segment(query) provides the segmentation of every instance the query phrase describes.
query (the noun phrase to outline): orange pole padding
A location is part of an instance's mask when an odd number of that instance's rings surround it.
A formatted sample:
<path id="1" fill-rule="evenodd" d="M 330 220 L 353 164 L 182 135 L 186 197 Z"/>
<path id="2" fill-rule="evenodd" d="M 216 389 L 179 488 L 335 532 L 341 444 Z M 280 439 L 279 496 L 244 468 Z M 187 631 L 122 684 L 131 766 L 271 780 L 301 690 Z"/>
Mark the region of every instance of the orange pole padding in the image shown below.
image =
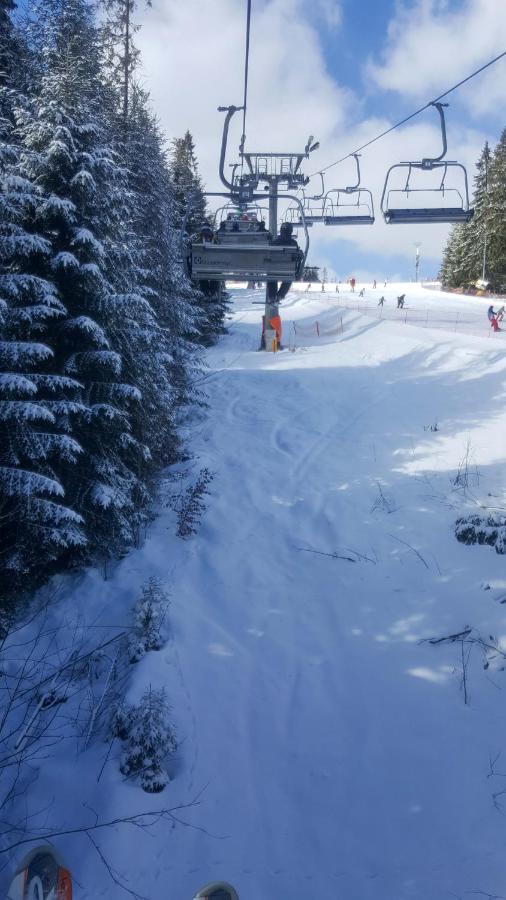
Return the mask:
<path id="1" fill-rule="evenodd" d="M 280 344 L 282 335 L 282 325 L 280 315 L 276 315 L 271 318 L 269 323 L 272 329 L 275 330 L 278 344 Z"/>

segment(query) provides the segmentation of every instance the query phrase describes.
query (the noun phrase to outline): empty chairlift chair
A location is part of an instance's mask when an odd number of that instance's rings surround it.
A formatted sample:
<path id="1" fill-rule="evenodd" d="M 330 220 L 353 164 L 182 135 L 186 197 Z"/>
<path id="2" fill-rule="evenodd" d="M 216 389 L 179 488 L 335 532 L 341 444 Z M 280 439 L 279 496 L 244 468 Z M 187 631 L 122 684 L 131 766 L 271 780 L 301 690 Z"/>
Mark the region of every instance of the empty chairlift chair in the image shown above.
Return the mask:
<path id="1" fill-rule="evenodd" d="M 300 229 L 304 227 L 304 222 L 299 208 L 295 207 L 289 207 L 286 211 L 283 221 L 290 223 L 294 229 Z M 309 228 L 313 227 L 313 222 L 308 219 L 305 212 L 304 217 L 306 227 Z"/>
<path id="2" fill-rule="evenodd" d="M 425 158 L 419 161 L 405 161 L 391 166 L 387 173 L 381 200 L 381 209 L 386 224 L 452 223 L 456 224 L 469 222 L 475 210 L 469 208 L 469 197 L 467 171 L 461 163 L 443 159 L 447 151 L 446 128 L 443 107 L 449 105 L 436 102 L 432 104 L 439 112 L 443 147 L 442 152 L 437 158 Z M 442 176 L 438 186 L 427 187 L 411 187 L 411 179 L 413 169 L 428 172 L 435 170 L 442 170 Z M 407 170 L 407 176 L 403 187 L 392 186 L 393 178 L 391 174 L 400 169 Z M 460 179 L 460 185 L 447 185 L 446 180 L 449 173 L 458 172 Z M 425 199 L 433 200 L 429 205 L 418 202 Z M 406 199 L 404 203 L 400 205 L 399 196 Z"/>
<path id="3" fill-rule="evenodd" d="M 325 192 L 324 178 L 323 173 L 319 173 L 321 180 L 321 189 L 320 193 L 309 197 L 305 195 L 304 189 L 302 192 L 303 197 L 304 217 L 308 227 L 312 227 L 316 223 L 323 223 L 323 200 Z"/>
<path id="4" fill-rule="evenodd" d="M 360 168 L 358 154 L 352 154 L 355 159 L 357 170 L 357 184 L 342 188 L 336 188 L 329 190 L 325 196 L 323 204 L 323 221 L 326 226 L 361 225 L 373 225 L 375 220 L 373 199 L 371 191 L 365 188 L 360 187 Z"/>

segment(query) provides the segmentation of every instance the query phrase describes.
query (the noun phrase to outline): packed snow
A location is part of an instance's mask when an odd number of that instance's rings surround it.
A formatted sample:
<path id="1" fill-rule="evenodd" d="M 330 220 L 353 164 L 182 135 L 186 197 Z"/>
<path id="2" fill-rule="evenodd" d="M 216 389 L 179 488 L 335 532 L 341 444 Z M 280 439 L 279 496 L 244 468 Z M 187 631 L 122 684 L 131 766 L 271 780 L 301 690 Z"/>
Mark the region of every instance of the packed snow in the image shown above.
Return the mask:
<path id="1" fill-rule="evenodd" d="M 120 772 L 121 746 L 96 740 L 76 755 L 65 742 L 42 767 L 29 797 L 33 810 L 46 809 L 62 829 L 74 822 L 109 821 L 149 809 L 178 808 L 170 824 L 159 822 L 144 830 L 124 824 L 92 833 L 118 881 L 149 900 L 189 900 L 203 883 L 221 877 L 234 884 L 242 899 L 445 900 L 473 892 L 502 897 L 506 874 L 506 734 L 504 661 L 475 644 L 419 642 L 474 628 L 473 634 L 506 649 L 506 559 L 489 547 L 462 545 L 455 538 L 455 520 L 466 513 L 506 509 L 504 467 L 506 346 L 504 333 L 492 334 L 485 313 L 490 300 L 454 296 L 415 285 L 380 285 L 360 299 L 341 284 L 340 291 L 292 291 L 282 307 L 285 349 L 277 354 L 258 352 L 263 291 L 233 290 L 229 332 L 208 354 L 208 371 L 201 384 L 209 404 L 188 427 L 191 459 L 167 475 L 155 519 L 143 544 L 118 564 L 107 581 L 98 570 L 58 578 L 51 586 L 51 617 L 69 628 L 87 621 L 106 636 L 127 624 L 149 578 L 157 578 L 170 595 L 168 642 L 131 667 L 128 703 L 138 704 L 147 690 L 166 691 L 179 748 L 166 762 L 171 780 L 162 794 L 150 795 Z M 56 842 L 76 880 L 80 898 L 123 897 L 85 834 L 61 837 Z M 214 473 L 198 533 L 183 539 L 177 536 L 177 494 L 205 468 Z M 410 323 L 394 301 L 406 292 L 406 306 L 429 319 Z M 457 316 L 473 325 L 467 332 L 454 327 Z M 381 293 L 387 298 L 384 310 L 376 309 Z"/>

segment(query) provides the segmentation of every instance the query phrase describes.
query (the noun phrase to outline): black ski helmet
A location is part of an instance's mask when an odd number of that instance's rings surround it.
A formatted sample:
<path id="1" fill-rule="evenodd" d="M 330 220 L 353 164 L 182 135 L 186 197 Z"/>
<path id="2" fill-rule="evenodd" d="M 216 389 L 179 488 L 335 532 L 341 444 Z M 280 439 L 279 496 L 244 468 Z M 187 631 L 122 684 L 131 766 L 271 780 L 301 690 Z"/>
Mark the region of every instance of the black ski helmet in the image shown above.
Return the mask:
<path id="1" fill-rule="evenodd" d="M 289 222 L 283 222 L 281 225 L 280 230 L 280 234 L 291 236 L 293 231 L 293 225 Z"/>

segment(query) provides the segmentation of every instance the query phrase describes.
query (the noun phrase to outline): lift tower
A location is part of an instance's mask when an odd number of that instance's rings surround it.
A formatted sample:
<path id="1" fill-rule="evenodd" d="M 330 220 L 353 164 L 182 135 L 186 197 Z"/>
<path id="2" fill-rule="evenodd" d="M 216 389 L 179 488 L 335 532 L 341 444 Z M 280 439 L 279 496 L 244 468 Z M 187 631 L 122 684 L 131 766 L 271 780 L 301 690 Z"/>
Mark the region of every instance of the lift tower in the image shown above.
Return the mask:
<path id="1" fill-rule="evenodd" d="M 269 231 L 274 239 L 278 232 L 278 202 L 279 188 L 283 187 L 288 191 L 299 189 L 308 183 L 308 178 L 300 171 L 303 160 L 309 158 L 309 154 L 318 147 L 318 143 L 313 143 L 313 136 L 310 136 L 303 152 L 248 152 L 241 149 L 240 154 L 243 174 L 239 178 L 244 185 L 253 185 L 256 190 L 261 182 L 265 183 L 269 198 Z M 269 298 L 269 289 L 267 283 L 266 288 L 264 319 L 264 329 L 269 327 L 271 320 L 279 315 L 279 303 L 274 299 Z M 261 348 L 265 349 L 264 335 L 262 332 Z"/>
<path id="2" fill-rule="evenodd" d="M 296 191 L 308 183 L 309 179 L 301 172 L 301 166 L 304 159 L 308 159 L 310 154 L 320 146 L 310 135 L 303 151 L 293 152 L 250 152 L 245 150 L 242 142 L 239 153 L 240 159 L 240 174 L 235 172 L 231 182 L 225 175 L 225 163 L 229 124 L 232 116 L 243 107 L 220 107 L 219 111 L 226 112 L 220 159 L 220 179 L 230 192 L 231 198 L 239 208 L 245 208 L 252 200 L 261 183 L 265 185 L 264 190 L 268 192 L 269 208 L 269 231 L 274 239 L 278 233 L 278 202 L 281 186 L 287 191 Z M 269 291 L 267 282 L 265 304 L 264 327 L 269 327 L 270 320 L 279 315 L 279 305 L 276 300 L 269 298 Z M 265 346 L 263 333 L 261 347 Z"/>

